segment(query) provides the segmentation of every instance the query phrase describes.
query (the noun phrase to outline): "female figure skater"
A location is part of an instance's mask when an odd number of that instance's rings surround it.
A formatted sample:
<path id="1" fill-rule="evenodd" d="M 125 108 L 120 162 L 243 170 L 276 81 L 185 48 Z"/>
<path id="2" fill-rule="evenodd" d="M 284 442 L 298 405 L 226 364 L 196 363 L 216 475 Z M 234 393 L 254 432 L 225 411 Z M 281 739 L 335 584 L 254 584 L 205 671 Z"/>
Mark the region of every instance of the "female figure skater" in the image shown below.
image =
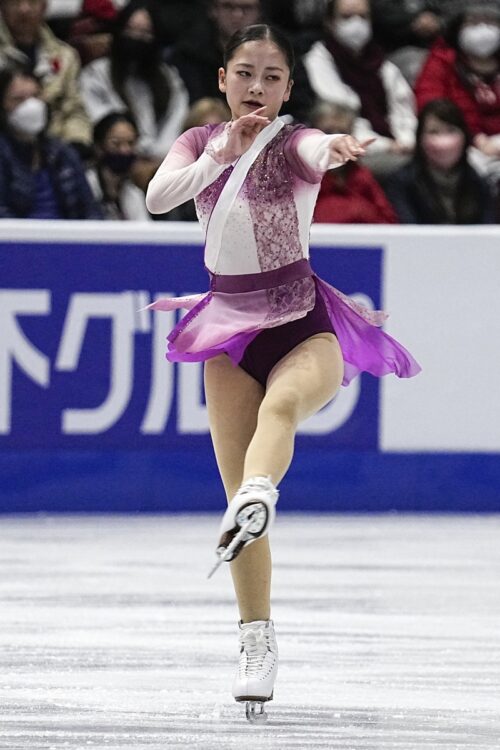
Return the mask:
<path id="1" fill-rule="evenodd" d="M 317 193 L 324 171 L 363 154 L 365 146 L 350 136 L 333 136 L 299 126 L 286 125 L 277 117 L 282 103 L 289 98 L 292 85 L 293 51 L 287 39 L 268 25 L 254 25 L 235 33 L 226 47 L 224 65 L 219 71 L 219 87 L 225 93 L 233 117 L 230 123 L 191 129 L 177 140 L 149 185 L 146 201 L 150 212 L 166 212 L 194 196 L 199 218 L 206 232 L 205 262 L 212 284 L 209 294 L 158 301 L 149 306 L 160 311 L 183 307 L 190 310 L 169 335 L 168 360 L 172 361 L 205 361 L 205 386 L 210 428 L 216 457 L 229 504 L 221 524 L 218 549 L 219 562 L 229 561 L 239 607 L 240 664 L 232 687 L 235 701 L 246 701 L 249 720 L 266 720 L 263 703 L 272 699 L 278 663 L 278 653 L 270 609 L 271 558 L 267 536 L 275 514 L 278 486 L 291 462 L 297 425 L 330 402 L 340 386 L 362 370 L 378 375 L 394 372 L 401 377 L 413 376 L 421 369 L 409 353 L 379 328 L 385 317 L 381 312 L 370 312 L 315 276 L 308 262 L 308 234 Z"/>

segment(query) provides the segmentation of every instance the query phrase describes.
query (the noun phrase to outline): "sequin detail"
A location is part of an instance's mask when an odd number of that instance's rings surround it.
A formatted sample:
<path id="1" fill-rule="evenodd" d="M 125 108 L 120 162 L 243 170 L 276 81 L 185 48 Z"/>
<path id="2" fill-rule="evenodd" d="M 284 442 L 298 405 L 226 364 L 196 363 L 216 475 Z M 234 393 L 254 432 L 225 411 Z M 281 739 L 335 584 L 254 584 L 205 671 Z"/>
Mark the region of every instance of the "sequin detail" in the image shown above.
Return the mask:
<path id="1" fill-rule="evenodd" d="M 293 189 L 293 176 L 284 155 L 284 142 L 289 136 L 294 127 L 289 125 L 283 128 L 263 150 L 256 159 L 249 171 L 242 191 L 248 203 L 253 225 L 259 263 L 261 271 L 273 270 L 301 259 L 304 255 L 299 239 L 299 225 Z"/>

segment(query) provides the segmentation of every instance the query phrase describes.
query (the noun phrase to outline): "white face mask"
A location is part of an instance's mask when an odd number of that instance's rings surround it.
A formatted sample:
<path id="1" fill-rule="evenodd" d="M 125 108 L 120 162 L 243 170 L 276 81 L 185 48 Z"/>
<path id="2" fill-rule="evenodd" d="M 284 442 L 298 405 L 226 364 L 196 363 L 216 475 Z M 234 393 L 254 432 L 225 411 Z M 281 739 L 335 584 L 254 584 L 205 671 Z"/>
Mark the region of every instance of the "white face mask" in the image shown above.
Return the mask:
<path id="1" fill-rule="evenodd" d="M 460 30 L 458 41 L 459 45 L 463 52 L 479 57 L 488 57 L 496 52 L 500 45 L 500 27 L 494 24 L 482 23 L 470 26 L 466 26 Z"/>
<path id="2" fill-rule="evenodd" d="M 368 20 L 358 16 L 353 16 L 347 19 L 341 19 L 335 22 L 333 26 L 333 33 L 337 40 L 342 44 L 356 52 L 361 50 L 371 38 L 372 34 L 371 24 Z"/>
<path id="3" fill-rule="evenodd" d="M 30 97 L 15 108 L 8 116 L 8 124 L 14 129 L 25 135 L 34 136 L 38 135 L 46 125 L 47 119 L 47 106 L 45 102 L 36 97 Z"/>

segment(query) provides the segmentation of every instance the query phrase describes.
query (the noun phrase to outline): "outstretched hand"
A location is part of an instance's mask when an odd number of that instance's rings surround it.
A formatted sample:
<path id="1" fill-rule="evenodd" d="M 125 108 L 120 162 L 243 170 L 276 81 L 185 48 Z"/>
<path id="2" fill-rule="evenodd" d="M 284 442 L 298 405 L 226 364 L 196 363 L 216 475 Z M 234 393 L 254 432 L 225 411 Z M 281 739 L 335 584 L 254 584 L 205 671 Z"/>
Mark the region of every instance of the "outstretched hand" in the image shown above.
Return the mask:
<path id="1" fill-rule="evenodd" d="M 265 107 L 261 107 L 253 112 L 242 116 L 232 121 L 229 125 L 227 141 L 222 151 L 219 155 L 227 163 L 234 161 L 248 150 L 257 136 L 270 122 L 269 118 L 263 115 Z"/>
<path id="2" fill-rule="evenodd" d="M 360 143 L 354 136 L 346 135 L 334 139 L 330 144 L 330 159 L 341 164 L 345 164 L 348 160 L 357 161 L 358 157 L 363 156 L 366 152 L 367 147 L 377 139 L 371 138 Z"/>

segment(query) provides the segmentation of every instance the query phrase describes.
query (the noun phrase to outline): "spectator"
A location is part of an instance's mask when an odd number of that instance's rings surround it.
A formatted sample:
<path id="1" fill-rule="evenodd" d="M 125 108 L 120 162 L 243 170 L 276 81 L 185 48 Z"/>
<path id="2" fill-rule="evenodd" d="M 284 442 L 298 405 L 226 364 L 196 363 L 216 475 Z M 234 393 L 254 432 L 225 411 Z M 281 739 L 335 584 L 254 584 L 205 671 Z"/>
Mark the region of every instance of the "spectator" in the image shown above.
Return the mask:
<path id="1" fill-rule="evenodd" d="M 467 158 L 467 148 L 470 143 L 470 135 L 462 112 L 451 100 L 440 99 L 427 102 L 420 114 L 417 135 L 416 151 L 413 161 L 391 176 L 385 189 L 402 223 L 435 224 L 471 224 L 494 223 L 494 200 L 488 184 L 470 165 Z"/>
<path id="2" fill-rule="evenodd" d="M 231 120 L 231 113 L 226 103 L 219 99 L 206 97 L 197 101 L 190 107 L 182 128 L 183 132 L 193 127 L 197 127 L 207 125 L 214 125 Z"/>
<path id="3" fill-rule="evenodd" d="M 188 89 L 191 104 L 205 97 L 225 99 L 224 94 L 219 90 L 217 70 L 223 66 L 223 49 L 228 39 L 241 27 L 261 23 L 263 16 L 261 0 L 208 0 L 208 15 L 201 16 L 198 22 L 184 36 L 175 47 L 172 56 L 172 62 L 177 68 Z M 304 119 L 315 100 L 303 66 L 299 59 L 294 72 L 294 84 L 290 99 L 282 108 L 281 113 L 300 120 Z"/>
<path id="4" fill-rule="evenodd" d="M 219 99 L 206 97 L 195 102 L 190 108 L 183 125 L 183 132 L 195 127 L 202 127 L 206 125 L 216 125 L 231 120 L 231 113 L 226 103 Z M 190 200 L 171 211 L 164 216 L 170 220 L 189 221 L 197 221 L 197 217 L 194 200 Z"/>
<path id="5" fill-rule="evenodd" d="M 181 131 L 181 126 L 188 109 L 188 95 L 176 71 L 162 62 L 160 46 L 156 31 L 158 24 L 156 16 L 158 7 L 152 0 L 133 0 L 120 11 L 116 21 L 110 56 L 92 61 L 82 70 L 81 83 L 83 98 L 92 122 L 97 122 L 112 111 L 131 111 L 139 130 L 138 150 L 141 156 L 149 158 L 157 165 L 162 160 Z"/>
<path id="6" fill-rule="evenodd" d="M 42 89 L 36 78 L 31 74 L 5 68 L 0 73 L 0 218 L 64 219 L 102 219 L 102 214 L 93 197 L 85 176 L 84 168 L 76 151 L 62 140 L 46 135 L 48 108 L 42 97 Z"/>
<path id="7" fill-rule="evenodd" d="M 375 36 L 379 40 L 391 59 L 400 69 L 412 87 L 428 54 L 429 48 L 440 33 L 442 28 L 442 4 L 437 0 L 372 0 Z"/>
<path id="8" fill-rule="evenodd" d="M 173 53 L 172 62 L 177 68 L 188 90 L 190 104 L 204 97 L 224 98 L 219 90 L 217 70 L 223 65 L 223 49 L 228 39 L 241 27 L 261 22 L 262 13 L 260 0 L 208 0 L 208 14 L 202 14 L 196 24 L 182 36 Z"/>
<path id="9" fill-rule="evenodd" d="M 117 10 L 112 0 L 83 0 L 81 12 L 71 25 L 68 36 L 68 42 L 77 49 L 80 56 L 82 67 L 93 60 L 110 55 L 112 36 L 112 24 L 117 14 Z"/>
<path id="10" fill-rule="evenodd" d="M 349 161 L 342 167 L 326 172 L 322 180 L 314 214 L 314 221 L 326 223 L 398 223 L 396 215 L 382 189 L 369 170 L 358 162 Z M 322 102 L 311 113 L 311 125 L 328 134 L 341 133 L 351 135 L 356 115 L 354 111 L 336 104 Z"/>
<path id="11" fill-rule="evenodd" d="M 78 76 L 80 68 L 77 52 L 67 44 L 56 38 L 44 21 L 44 17 L 46 4 L 45 0 L 0 0 L 0 67 L 11 66 L 19 67 L 35 74 L 41 84 L 43 97 L 49 106 L 50 118 L 48 128 L 49 134 L 72 144 L 83 154 L 87 154 L 91 141 L 91 126 L 78 90 Z"/>
<path id="12" fill-rule="evenodd" d="M 279 0 L 262 0 L 265 17 L 269 23 L 280 27 L 293 38 L 296 54 L 303 54 L 308 50 L 313 42 L 320 38 L 325 8 L 326 0 Z"/>
<path id="13" fill-rule="evenodd" d="M 475 148 L 471 155 L 472 162 L 479 170 L 495 179 L 500 175 L 500 2 L 492 0 L 488 2 L 468 2 L 465 10 L 452 17 L 444 37 L 436 42 L 417 81 L 415 90 L 419 109 L 432 99 L 446 97 L 452 100 L 462 111 L 472 136 Z"/>
<path id="14" fill-rule="evenodd" d="M 102 207 L 105 220 L 151 220 L 151 216 L 145 207 L 145 194 L 132 181 L 132 167 L 137 158 L 138 131 L 134 121 L 129 113 L 110 113 L 97 123 L 94 130 L 95 166 L 87 172 L 87 177 L 96 199 Z"/>
<path id="15" fill-rule="evenodd" d="M 383 50 L 373 41 L 369 0 L 329 0 L 326 11 L 324 40 L 315 43 L 303 58 L 312 88 L 319 99 L 350 107 L 359 113 L 354 125 L 353 134 L 360 142 L 373 137 L 377 139 L 370 148 L 371 156 L 365 161 L 377 176 L 382 176 L 406 162 L 413 149 L 416 124 L 413 92 L 396 65 L 385 59 Z"/>

